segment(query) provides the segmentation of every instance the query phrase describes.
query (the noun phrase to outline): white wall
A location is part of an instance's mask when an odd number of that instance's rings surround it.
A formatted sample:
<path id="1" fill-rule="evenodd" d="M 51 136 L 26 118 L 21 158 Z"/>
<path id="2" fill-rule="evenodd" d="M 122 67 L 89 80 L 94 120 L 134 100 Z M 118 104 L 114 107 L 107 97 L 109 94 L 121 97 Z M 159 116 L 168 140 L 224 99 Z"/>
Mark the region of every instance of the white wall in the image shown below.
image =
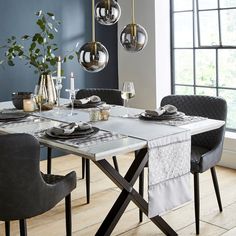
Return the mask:
<path id="1" fill-rule="evenodd" d="M 156 13 L 155 16 L 156 26 L 155 30 L 156 34 L 156 86 L 156 96 L 157 104 L 159 105 L 162 98 L 167 95 L 171 94 L 171 81 L 170 48 L 170 18 L 169 14 L 170 12 L 170 8 L 169 1 L 157 0 L 155 2 L 155 9 Z"/>
<path id="2" fill-rule="evenodd" d="M 136 92 L 135 98 L 131 99 L 130 103 L 133 107 L 142 108 L 155 108 L 159 106 L 159 103 L 162 97 L 170 93 L 170 65 L 169 20 L 169 1 L 157 0 L 149 0 L 145 1 L 141 0 L 135 0 L 135 13 L 136 23 L 141 24 L 146 30 L 148 34 L 148 43 L 143 51 L 136 53 L 130 53 L 124 50 L 122 46 L 119 43 L 118 52 L 118 57 L 119 85 L 121 90 L 124 81 L 134 81 Z M 122 11 L 122 15 L 118 24 L 119 35 L 124 26 L 131 22 L 131 1 L 121 0 L 119 1 Z"/>

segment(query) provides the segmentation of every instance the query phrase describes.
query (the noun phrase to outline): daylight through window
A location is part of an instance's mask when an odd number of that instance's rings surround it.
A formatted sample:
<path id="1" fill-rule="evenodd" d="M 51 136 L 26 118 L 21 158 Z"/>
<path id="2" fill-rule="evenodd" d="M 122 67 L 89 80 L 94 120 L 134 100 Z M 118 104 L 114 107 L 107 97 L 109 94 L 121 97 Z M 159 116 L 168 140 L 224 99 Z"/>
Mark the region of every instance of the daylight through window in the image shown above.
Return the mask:
<path id="1" fill-rule="evenodd" d="M 236 40 L 236 0 L 170 0 L 171 10 L 171 33 L 172 85 L 172 92 L 176 94 L 187 94 L 208 95 L 219 96 L 225 98 L 228 104 L 228 112 L 227 129 L 236 130 Z"/>

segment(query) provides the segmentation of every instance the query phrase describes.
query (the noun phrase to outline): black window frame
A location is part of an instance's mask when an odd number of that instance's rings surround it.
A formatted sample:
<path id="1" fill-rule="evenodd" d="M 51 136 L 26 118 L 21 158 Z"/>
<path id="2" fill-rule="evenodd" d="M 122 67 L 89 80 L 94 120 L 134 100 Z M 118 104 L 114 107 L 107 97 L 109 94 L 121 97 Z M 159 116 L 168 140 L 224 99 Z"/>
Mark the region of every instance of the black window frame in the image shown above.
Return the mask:
<path id="1" fill-rule="evenodd" d="M 236 50 L 236 45 L 223 45 L 222 42 L 221 17 L 220 11 L 225 10 L 236 10 L 236 6 L 234 7 L 220 7 L 220 0 L 217 0 L 218 7 L 216 8 L 203 9 L 199 9 L 199 0 L 192 0 L 192 9 L 186 10 L 180 10 L 174 11 L 174 0 L 170 0 L 170 52 L 171 62 L 170 60 L 171 68 L 171 93 L 174 94 L 176 93 L 175 87 L 178 86 L 188 87 L 193 89 L 193 94 L 197 94 L 196 93 L 197 88 L 212 88 L 216 90 L 216 96 L 219 96 L 219 90 L 223 89 L 224 90 L 235 90 L 236 93 L 236 88 L 227 87 L 223 87 L 219 86 L 219 50 L 230 49 Z M 197 85 L 196 76 L 196 50 L 210 50 L 208 49 L 215 50 L 215 68 L 216 66 L 215 73 L 215 86 Z M 199 13 L 204 11 L 218 11 L 218 21 L 219 29 L 218 27 L 219 41 L 219 45 L 206 45 L 208 46 L 201 45 L 201 37 L 200 20 Z M 192 12 L 192 47 L 175 47 L 174 22 L 176 12 L 177 13 L 185 13 L 187 12 Z M 183 84 L 175 82 L 175 50 L 192 50 L 193 54 L 193 59 L 192 63 L 193 67 L 193 84 Z M 227 130 L 236 132 L 236 127 L 235 129 L 231 128 L 227 128 Z M 196 32 L 197 34 L 197 41 L 196 38 Z"/>

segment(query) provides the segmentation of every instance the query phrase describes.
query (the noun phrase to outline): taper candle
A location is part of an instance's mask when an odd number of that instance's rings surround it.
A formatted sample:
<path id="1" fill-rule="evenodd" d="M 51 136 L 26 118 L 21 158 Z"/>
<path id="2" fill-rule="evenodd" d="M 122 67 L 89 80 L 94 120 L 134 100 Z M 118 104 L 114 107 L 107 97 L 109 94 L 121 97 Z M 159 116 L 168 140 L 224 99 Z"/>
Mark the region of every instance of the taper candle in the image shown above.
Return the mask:
<path id="1" fill-rule="evenodd" d="M 57 77 L 61 77 L 61 58 L 59 55 L 57 65 Z"/>
<path id="2" fill-rule="evenodd" d="M 70 85 L 70 89 L 73 90 L 74 90 L 74 76 L 73 72 L 71 72 Z"/>

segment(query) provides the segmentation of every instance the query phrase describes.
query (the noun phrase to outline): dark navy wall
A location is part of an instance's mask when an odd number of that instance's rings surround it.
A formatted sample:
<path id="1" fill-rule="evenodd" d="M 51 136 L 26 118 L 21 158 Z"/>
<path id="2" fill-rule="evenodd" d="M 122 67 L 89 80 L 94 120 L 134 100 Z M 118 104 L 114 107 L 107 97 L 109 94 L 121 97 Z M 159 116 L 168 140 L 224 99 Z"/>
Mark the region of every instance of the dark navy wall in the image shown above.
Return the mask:
<path id="1" fill-rule="evenodd" d="M 63 55 L 67 51 L 72 49 L 79 40 L 79 47 L 83 45 L 86 42 L 91 40 L 91 0 L 26 0 L 22 1 L 10 0 L 0 0 L 0 45 L 3 44 L 5 39 L 11 35 L 20 36 L 27 34 L 32 34 L 36 29 L 34 13 L 41 9 L 45 11 L 53 12 L 62 23 L 59 33 L 57 35 L 58 42 L 60 49 L 59 55 Z M 67 94 L 64 91 L 69 85 L 69 75 L 72 70 L 76 77 L 76 87 L 79 88 L 96 87 L 117 88 L 118 84 L 117 53 L 117 26 L 111 26 L 107 27 L 96 24 L 96 32 L 97 40 L 103 43 L 107 48 L 110 55 L 110 59 L 108 65 L 103 71 L 93 74 L 83 71 L 76 60 L 63 65 L 67 78 L 64 82 L 63 93 L 62 93 L 66 98 Z M 38 76 L 33 73 L 33 69 L 31 70 L 21 62 L 12 67 L 5 66 L 5 70 L 0 67 L 0 101 L 10 100 L 12 92 L 19 91 L 33 91 L 34 86 L 37 82 Z"/>

